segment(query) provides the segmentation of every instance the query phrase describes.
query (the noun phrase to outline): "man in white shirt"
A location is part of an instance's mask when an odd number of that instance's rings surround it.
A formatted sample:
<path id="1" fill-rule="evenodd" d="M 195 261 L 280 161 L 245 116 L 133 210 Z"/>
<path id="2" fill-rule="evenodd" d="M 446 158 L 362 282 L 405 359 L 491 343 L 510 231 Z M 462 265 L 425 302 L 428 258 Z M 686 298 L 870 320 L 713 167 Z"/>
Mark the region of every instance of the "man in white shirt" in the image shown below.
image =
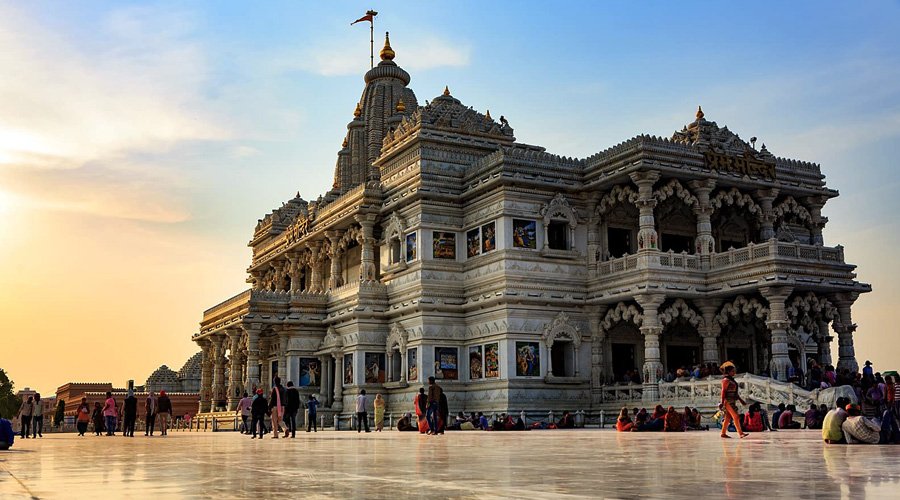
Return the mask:
<path id="1" fill-rule="evenodd" d="M 240 400 L 235 413 L 240 415 L 242 420 L 240 431 L 241 434 L 250 434 L 250 430 L 248 426 L 248 420 L 251 414 L 251 409 L 253 401 L 245 391 L 241 400 Z"/>
<path id="2" fill-rule="evenodd" d="M 366 433 L 370 432 L 367 416 L 367 411 L 366 407 L 367 401 L 366 391 L 363 389 L 357 397 L 356 402 L 357 426 L 358 434 L 364 428 Z"/>

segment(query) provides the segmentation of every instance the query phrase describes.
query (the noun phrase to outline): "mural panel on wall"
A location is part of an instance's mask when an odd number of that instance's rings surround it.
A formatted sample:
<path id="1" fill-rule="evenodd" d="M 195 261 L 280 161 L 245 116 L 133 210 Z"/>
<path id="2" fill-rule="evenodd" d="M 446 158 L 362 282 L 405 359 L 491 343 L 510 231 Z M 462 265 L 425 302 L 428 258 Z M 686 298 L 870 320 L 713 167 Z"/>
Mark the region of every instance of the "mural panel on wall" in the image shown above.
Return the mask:
<path id="1" fill-rule="evenodd" d="M 491 222 L 481 227 L 481 249 L 483 253 L 493 251 L 496 247 L 496 239 L 495 222 Z"/>
<path id="2" fill-rule="evenodd" d="M 482 348 L 481 346 L 469 346 L 469 359 L 470 379 L 475 380 L 483 378 Z"/>
<path id="3" fill-rule="evenodd" d="M 353 378 L 353 354 L 345 354 L 343 358 L 344 360 L 343 372 L 344 374 L 344 384 L 349 385 L 354 383 Z"/>
<path id="4" fill-rule="evenodd" d="M 381 383 L 385 382 L 385 353 L 371 353 L 367 352 L 365 355 L 365 382 L 368 384 Z"/>
<path id="5" fill-rule="evenodd" d="M 535 342 L 516 342 L 516 376 L 540 376 L 540 357 L 539 344 Z"/>
<path id="6" fill-rule="evenodd" d="M 513 219 L 513 246 L 517 248 L 536 249 L 536 221 L 532 220 L 527 220 Z"/>
<path id="7" fill-rule="evenodd" d="M 454 260 L 456 257 L 456 245 L 455 241 L 456 233 L 435 231 L 433 234 L 433 258 L 438 259 L 445 259 Z"/>
<path id="8" fill-rule="evenodd" d="M 435 379 L 458 380 L 458 350 L 454 347 L 435 347 Z"/>
<path id="9" fill-rule="evenodd" d="M 408 348 L 407 353 L 408 372 L 407 379 L 410 382 L 414 382 L 418 380 L 417 353 L 418 348 Z"/>
<path id="10" fill-rule="evenodd" d="M 315 358 L 299 358 L 299 380 L 298 385 L 302 387 L 314 386 L 318 386 L 321 382 L 319 378 L 321 372 L 319 359 Z"/>

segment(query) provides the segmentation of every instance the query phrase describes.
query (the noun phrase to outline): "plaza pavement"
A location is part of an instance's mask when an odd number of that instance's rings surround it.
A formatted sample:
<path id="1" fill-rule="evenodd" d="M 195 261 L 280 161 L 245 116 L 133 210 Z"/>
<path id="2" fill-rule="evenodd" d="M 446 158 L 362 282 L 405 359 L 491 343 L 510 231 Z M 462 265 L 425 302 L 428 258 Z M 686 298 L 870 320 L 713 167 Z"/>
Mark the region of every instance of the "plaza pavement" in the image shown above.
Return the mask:
<path id="1" fill-rule="evenodd" d="M 167 437 L 78 437 L 73 434 L 50 434 L 39 440 L 17 440 L 12 450 L 0 453 L 0 498 L 406 498 L 696 498 L 900 498 L 900 446 L 824 446 L 817 431 L 789 431 L 755 434 L 744 440 L 719 438 L 716 431 L 684 433 L 622 433 L 592 429 L 515 432 L 452 432 L 436 437 L 393 431 L 366 434 L 327 431 L 314 434 L 298 433 L 297 439 L 257 440 L 231 432 L 173 432 Z"/>

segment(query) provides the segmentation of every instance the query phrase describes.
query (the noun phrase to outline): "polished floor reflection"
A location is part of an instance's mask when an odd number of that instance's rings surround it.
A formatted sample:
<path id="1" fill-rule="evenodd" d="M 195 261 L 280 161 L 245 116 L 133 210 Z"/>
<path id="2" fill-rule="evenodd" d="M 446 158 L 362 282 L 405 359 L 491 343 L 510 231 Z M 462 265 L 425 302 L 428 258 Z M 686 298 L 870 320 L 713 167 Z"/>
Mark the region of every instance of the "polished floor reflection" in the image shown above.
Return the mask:
<path id="1" fill-rule="evenodd" d="M 395 432 L 363 434 L 340 432 L 301 433 L 296 440 L 254 440 L 232 433 L 174 433 L 165 438 L 79 437 L 72 435 L 50 435 L 40 440 L 16 440 L 14 451 L 0 452 L 0 498 L 187 498 L 252 498 L 275 497 L 395 498 L 399 497 L 538 498 L 582 497 L 599 498 L 751 498 L 897 498 L 900 494 L 900 446 L 823 446 L 814 430 L 756 434 L 745 440 L 719 438 L 716 432 L 667 434 L 629 433 L 619 434 L 606 430 L 556 430 L 521 432 L 457 432 L 437 437 Z"/>

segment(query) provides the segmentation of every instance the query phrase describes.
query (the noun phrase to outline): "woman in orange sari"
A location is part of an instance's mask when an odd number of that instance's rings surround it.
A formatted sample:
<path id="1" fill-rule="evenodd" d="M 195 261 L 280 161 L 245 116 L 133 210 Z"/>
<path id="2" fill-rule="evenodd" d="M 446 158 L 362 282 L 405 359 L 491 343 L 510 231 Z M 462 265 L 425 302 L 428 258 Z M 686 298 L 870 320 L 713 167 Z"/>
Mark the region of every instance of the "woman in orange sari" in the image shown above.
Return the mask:
<path id="1" fill-rule="evenodd" d="M 415 412 L 417 417 L 418 431 L 423 434 L 428 431 L 428 425 L 426 417 L 427 397 L 425 394 L 424 388 L 420 388 L 419 393 L 414 400 Z"/>
<path id="2" fill-rule="evenodd" d="M 735 380 L 736 368 L 733 362 L 727 361 L 720 366 L 724 376 L 722 380 L 721 399 L 720 408 L 724 414 L 724 418 L 721 435 L 722 438 L 731 438 L 726 432 L 732 420 L 741 439 L 749 435 L 743 432 L 735 403 L 739 400 L 741 404 L 746 405 L 745 401 L 740 397 L 738 384 Z"/>

